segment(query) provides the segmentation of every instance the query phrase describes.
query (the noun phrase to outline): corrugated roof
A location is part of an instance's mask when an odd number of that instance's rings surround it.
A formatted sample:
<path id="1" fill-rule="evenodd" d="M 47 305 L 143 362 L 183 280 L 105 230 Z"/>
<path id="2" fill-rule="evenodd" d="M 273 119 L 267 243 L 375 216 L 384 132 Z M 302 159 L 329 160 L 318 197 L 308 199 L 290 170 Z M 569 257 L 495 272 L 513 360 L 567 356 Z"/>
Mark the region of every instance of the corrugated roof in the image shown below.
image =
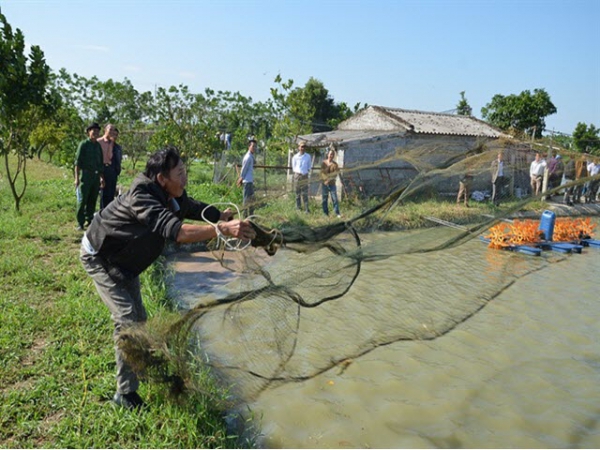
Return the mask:
<path id="1" fill-rule="evenodd" d="M 344 142 L 353 141 L 360 141 L 372 139 L 376 139 L 383 136 L 388 137 L 395 135 L 401 137 L 405 135 L 405 133 L 392 132 L 388 131 L 377 131 L 343 130 L 334 130 L 334 131 L 315 133 L 307 135 L 298 136 L 298 140 L 306 141 L 310 147 L 322 147 L 327 146 L 332 143 L 340 144 Z"/>
<path id="2" fill-rule="evenodd" d="M 370 106 L 339 125 L 337 130 L 354 131 L 381 130 L 411 132 L 419 134 L 434 134 L 498 138 L 502 136 L 507 137 L 502 131 L 474 117 L 449 114 L 400 109 L 376 106 Z"/>

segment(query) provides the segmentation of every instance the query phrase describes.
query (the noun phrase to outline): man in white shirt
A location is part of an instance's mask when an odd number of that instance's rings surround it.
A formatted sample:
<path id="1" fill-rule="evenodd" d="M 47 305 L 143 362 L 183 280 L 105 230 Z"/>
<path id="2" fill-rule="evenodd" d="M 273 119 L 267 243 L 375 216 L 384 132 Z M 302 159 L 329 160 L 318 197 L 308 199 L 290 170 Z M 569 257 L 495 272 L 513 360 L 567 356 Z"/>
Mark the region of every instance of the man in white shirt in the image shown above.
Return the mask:
<path id="1" fill-rule="evenodd" d="M 254 161 L 254 155 L 257 143 L 257 141 L 253 138 L 249 140 L 248 151 L 243 159 L 240 175 L 237 181 L 237 186 L 243 186 L 243 204 L 247 215 L 252 215 L 254 212 L 254 205 L 253 207 L 254 199 L 253 177 Z"/>
<path id="2" fill-rule="evenodd" d="M 530 167 L 530 176 L 532 192 L 532 195 L 536 196 L 540 194 L 542 182 L 543 177 L 546 166 L 546 160 L 542 159 L 540 153 L 536 153 L 535 158 Z"/>
<path id="3" fill-rule="evenodd" d="M 586 203 L 595 203 L 597 194 L 598 188 L 600 184 L 600 180 L 592 180 L 587 182 L 585 191 Z M 600 171 L 600 162 L 592 160 L 587 164 L 588 176 L 593 177 L 599 175 Z"/>
<path id="4" fill-rule="evenodd" d="M 292 170 L 294 174 L 294 178 L 296 198 L 296 210 L 302 210 L 302 201 L 304 204 L 304 209 L 307 214 L 309 211 L 308 195 L 309 189 L 309 174 L 312 164 L 311 156 L 306 153 L 306 142 L 300 142 L 298 148 L 299 152 L 292 157 Z"/>

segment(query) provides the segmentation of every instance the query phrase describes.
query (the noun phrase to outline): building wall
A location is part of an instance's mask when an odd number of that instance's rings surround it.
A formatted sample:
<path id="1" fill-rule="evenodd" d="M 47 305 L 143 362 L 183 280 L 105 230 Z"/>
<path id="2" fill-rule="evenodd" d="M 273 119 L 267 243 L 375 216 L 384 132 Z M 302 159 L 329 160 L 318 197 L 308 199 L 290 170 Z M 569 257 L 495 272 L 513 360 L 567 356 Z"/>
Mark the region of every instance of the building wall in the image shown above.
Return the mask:
<path id="1" fill-rule="evenodd" d="M 355 141 L 340 145 L 338 153 L 338 161 L 343 169 L 342 177 L 343 192 L 349 195 L 379 196 L 388 194 L 393 188 L 414 177 L 421 168 L 428 171 L 432 168 L 445 166 L 459 160 L 468 152 L 488 141 L 474 137 L 431 135 L 406 135 L 401 138 L 395 137 L 388 139 L 384 137 L 361 141 Z M 436 191 L 455 190 L 458 182 L 452 179 L 438 179 L 435 186 Z M 355 191 L 362 188 L 360 193 Z"/>

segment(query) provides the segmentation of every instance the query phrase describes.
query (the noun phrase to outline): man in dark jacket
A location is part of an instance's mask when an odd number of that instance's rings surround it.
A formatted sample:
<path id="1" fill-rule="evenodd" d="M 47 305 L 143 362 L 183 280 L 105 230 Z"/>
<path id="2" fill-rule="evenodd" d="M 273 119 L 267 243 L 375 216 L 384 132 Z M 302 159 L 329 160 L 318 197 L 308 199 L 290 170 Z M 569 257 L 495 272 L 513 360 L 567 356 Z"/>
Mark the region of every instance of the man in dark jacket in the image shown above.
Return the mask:
<path id="1" fill-rule="evenodd" d="M 86 132 L 88 138 L 80 143 L 76 152 L 75 169 L 75 188 L 80 192 L 77 213 L 78 230 L 83 230 L 86 224 L 90 224 L 95 213 L 99 190 L 104 186 L 102 156 L 102 149 L 97 140 L 99 135 L 100 127 L 97 123 L 93 123 L 87 127 Z"/>
<path id="2" fill-rule="evenodd" d="M 255 234 L 249 222 L 232 219 L 233 214 L 229 209 L 221 212 L 216 208 L 188 197 L 185 190 L 187 179 L 186 169 L 176 149 L 168 148 L 157 152 L 149 158 L 145 172 L 136 178 L 127 192 L 117 198 L 97 214 L 82 240 L 80 257 L 84 267 L 93 280 L 100 297 L 109 309 L 115 326 L 114 332 L 117 368 L 117 386 L 114 402 L 131 410 L 145 405 L 137 392 L 139 383 L 137 376 L 124 359 L 117 342 L 121 329 L 146 321 L 146 313 L 141 296 L 139 275 L 160 256 L 167 240 L 183 243 L 199 242 L 213 238 L 219 234 L 248 240 L 254 238 Z M 183 223 L 183 219 L 204 220 L 212 224 L 200 225 Z"/>

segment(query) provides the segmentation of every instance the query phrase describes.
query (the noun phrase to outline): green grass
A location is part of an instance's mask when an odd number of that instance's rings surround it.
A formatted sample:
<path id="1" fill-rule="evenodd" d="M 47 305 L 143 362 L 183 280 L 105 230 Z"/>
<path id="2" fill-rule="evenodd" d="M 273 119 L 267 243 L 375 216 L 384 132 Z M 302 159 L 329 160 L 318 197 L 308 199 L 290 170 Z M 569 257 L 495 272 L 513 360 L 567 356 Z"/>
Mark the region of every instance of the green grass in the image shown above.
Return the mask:
<path id="1" fill-rule="evenodd" d="M 214 399 L 224 395 L 215 388 L 210 397 L 194 394 L 183 401 L 171 400 L 162 386 L 143 383 L 140 391 L 150 407 L 141 413 L 133 413 L 115 407 L 110 400 L 115 388 L 115 368 L 110 317 L 78 259 L 81 234 L 75 230 L 75 197 L 70 171 L 31 160 L 27 167 L 29 183 L 19 214 L 15 211 L 5 174 L 0 175 L 0 404 L 0 448 L 48 447 L 53 448 L 190 448 L 247 447 L 253 444 L 228 435 L 223 415 Z M 150 317 L 170 313 L 163 268 L 159 263 L 142 275 L 143 295 Z"/>

